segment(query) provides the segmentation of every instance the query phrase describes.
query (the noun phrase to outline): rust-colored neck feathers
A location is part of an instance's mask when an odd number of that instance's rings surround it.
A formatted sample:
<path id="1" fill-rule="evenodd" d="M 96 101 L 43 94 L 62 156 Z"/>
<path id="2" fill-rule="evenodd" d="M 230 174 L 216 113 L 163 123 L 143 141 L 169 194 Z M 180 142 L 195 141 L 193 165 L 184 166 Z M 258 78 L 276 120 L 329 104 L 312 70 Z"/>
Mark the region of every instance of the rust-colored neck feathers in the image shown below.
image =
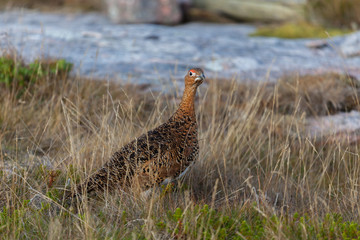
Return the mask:
<path id="1" fill-rule="evenodd" d="M 185 88 L 181 102 L 178 109 L 175 113 L 172 118 L 174 120 L 183 120 L 189 118 L 190 118 L 190 121 L 196 121 L 195 110 L 195 98 L 197 87 L 204 81 L 205 77 L 203 73 L 203 70 L 199 68 L 192 68 L 194 69 L 190 69 L 188 73 L 185 77 Z"/>
<path id="2" fill-rule="evenodd" d="M 186 115 L 190 117 L 195 119 L 195 98 L 197 86 L 186 86 L 185 88 L 181 102 L 177 111 L 175 112 L 174 117 L 182 117 L 180 116 Z"/>

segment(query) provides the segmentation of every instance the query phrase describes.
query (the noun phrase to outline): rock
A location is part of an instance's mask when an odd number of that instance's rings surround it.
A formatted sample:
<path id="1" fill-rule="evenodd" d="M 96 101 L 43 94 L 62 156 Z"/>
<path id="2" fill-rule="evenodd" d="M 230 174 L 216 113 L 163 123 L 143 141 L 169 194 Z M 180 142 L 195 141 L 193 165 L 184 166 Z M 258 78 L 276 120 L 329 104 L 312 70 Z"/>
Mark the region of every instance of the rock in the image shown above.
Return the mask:
<path id="1" fill-rule="evenodd" d="M 41 166 L 46 167 L 47 170 L 51 170 L 54 169 L 53 162 L 54 161 L 47 156 L 38 156 L 34 154 L 30 153 L 28 153 L 26 159 L 28 160 L 26 161 L 32 164 L 27 166 L 28 167 L 36 167 Z"/>
<path id="2" fill-rule="evenodd" d="M 326 41 L 328 40 L 316 40 L 308 42 L 307 41 L 306 45 L 308 48 L 317 49 L 321 49 L 329 46 L 328 42 Z"/>
<path id="3" fill-rule="evenodd" d="M 64 208 L 58 203 L 48 197 L 47 196 L 40 193 L 37 193 L 31 198 L 29 202 L 29 206 L 34 210 L 38 210 L 36 211 L 42 210 L 42 213 L 48 216 L 50 216 L 57 215 L 60 211 L 62 208 L 64 211 Z"/>
<path id="4" fill-rule="evenodd" d="M 34 208 L 34 209 L 39 210 L 45 205 L 43 204 L 47 204 L 50 203 L 48 199 L 43 195 L 37 194 L 35 194 L 30 200 L 29 205 Z"/>
<path id="5" fill-rule="evenodd" d="M 84 37 L 87 37 L 100 39 L 102 37 L 101 33 L 89 31 L 83 31 L 82 34 Z"/>
<path id="6" fill-rule="evenodd" d="M 106 0 L 106 7 L 108 15 L 113 22 L 118 23 L 149 23 L 172 24 L 178 24 L 181 20 L 181 12 L 178 4 L 176 0 L 131 0 L 133 1 L 125 0 Z"/>
<path id="7" fill-rule="evenodd" d="M 188 9 L 187 15 L 185 20 L 191 21 L 194 22 L 205 22 L 220 23 L 218 24 L 225 23 L 234 23 L 237 21 L 219 13 L 213 11 L 202 9 L 204 8 L 197 8 L 193 7 Z"/>
<path id="8" fill-rule="evenodd" d="M 353 57 L 360 56 L 360 32 L 356 32 L 346 37 L 340 47 L 341 51 L 344 55 L 346 57 Z"/>
<path id="9" fill-rule="evenodd" d="M 173 27 L 150 24 L 115 25 L 102 15 L 93 13 L 75 15 L 50 14 L 28 11 L 0 12 L 0 49 L 16 49 L 26 62 L 31 61 L 42 56 L 50 58 L 64 58 L 74 64 L 74 74 L 97 78 L 108 78 L 114 81 L 129 81 L 135 84 L 146 84 L 151 85 L 152 90 L 163 90 L 168 91 L 173 89 L 173 83 L 171 79 L 182 81 L 184 73 L 189 66 L 197 66 L 205 68 L 207 78 L 232 78 L 257 81 L 268 80 L 274 80 L 285 74 L 310 74 L 333 71 L 339 73 L 346 73 L 360 79 L 360 57 L 343 58 L 338 50 L 352 35 L 331 38 L 331 47 L 320 48 L 315 51 L 305 45 L 310 41 L 306 39 L 283 39 L 247 36 L 255 30 L 255 26 L 244 24 L 220 24 L 191 23 Z"/>
<path id="10" fill-rule="evenodd" d="M 304 0 L 220 0 L 195 0 L 193 5 L 209 10 L 222 13 L 239 20 L 256 21 L 276 22 L 280 21 L 295 20 L 303 19 L 303 8 L 306 1 Z"/>
<path id="11" fill-rule="evenodd" d="M 360 112 L 356 111 L 352 111 L 348 113 L 342 112 L 334 115 L 326 116 L 322 116 L 314 118 L 309 118 L 307 121 L 307 132 L 309 137 L 316 140 L 324 142 L 344 143 L 351 144 L 355 144 L 360 142 Z"/>

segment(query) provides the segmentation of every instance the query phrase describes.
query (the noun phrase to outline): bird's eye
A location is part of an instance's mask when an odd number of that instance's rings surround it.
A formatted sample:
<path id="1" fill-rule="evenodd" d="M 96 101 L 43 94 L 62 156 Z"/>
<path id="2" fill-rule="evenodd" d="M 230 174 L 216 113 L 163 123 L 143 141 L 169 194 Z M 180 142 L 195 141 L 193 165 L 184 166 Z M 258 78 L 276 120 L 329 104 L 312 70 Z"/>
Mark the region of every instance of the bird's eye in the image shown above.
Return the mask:
<path id="1" fill-rule="evenodd" d="M 189 74 L 189 76 L 193 76 L 193 72 L 190 71 Z"/>

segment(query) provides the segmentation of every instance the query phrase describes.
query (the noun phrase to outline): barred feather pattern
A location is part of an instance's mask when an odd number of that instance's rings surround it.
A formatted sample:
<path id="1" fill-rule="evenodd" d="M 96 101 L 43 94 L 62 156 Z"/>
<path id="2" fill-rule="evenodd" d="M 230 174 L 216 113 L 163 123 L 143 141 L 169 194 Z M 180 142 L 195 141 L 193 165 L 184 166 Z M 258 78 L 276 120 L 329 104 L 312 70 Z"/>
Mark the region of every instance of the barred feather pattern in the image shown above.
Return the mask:
<path id="1" fill-rule="evenodd" d="M 205 77 L 202 70 L 198 68 L 194 68 L 189 71 L 185 78 L 185 88 L 182 100 L 178 109 L 169 120 L 156 128 L 144 134 L 122 147 L 119 151 L 115 152 L 109 161 L 104 164 L 101 168 L 91 175 L 82 183 L 78 185 L 74 191 L 68 194 L 67 199 L 86 193 L 89 194 L 95 191 L 111 191 L 117 188 L 138 187 L 142 190 L 146 190 L 167 180 L 173 180 L 179 177 L 198 157 L 199 150 L 198 133 L 194 104 L 196 91 L 197 87 L 202 83 Z"/>

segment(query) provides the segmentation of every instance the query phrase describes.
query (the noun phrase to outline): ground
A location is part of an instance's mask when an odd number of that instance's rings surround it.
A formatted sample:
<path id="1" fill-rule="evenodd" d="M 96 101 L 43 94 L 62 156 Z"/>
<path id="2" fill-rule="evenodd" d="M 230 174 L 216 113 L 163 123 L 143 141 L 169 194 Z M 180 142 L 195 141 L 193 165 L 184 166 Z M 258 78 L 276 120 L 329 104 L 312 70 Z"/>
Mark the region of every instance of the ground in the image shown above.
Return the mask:
<path id="1" fill-rule="evenodd" d="M 360 237 L 360 216 L 359 185 L 360 167 L 357 142 L 329 141 L 306 135 L 306 118 L 358 109 L 358 87 L 347 77 L 332 74 L 328 75 L 300 77 L 285 77 L 276 84 L 242 84 L 230 79 L 209 79 L 201 86 L 197 96 L 196 108 L 199 127 L 200 151 L 199 159 L 185 178 L 171 186 L 158 187 L 147 199 L 126 190 L 92 196 L 74 208 L 62 204 L 63 188 L 69 189 L 82 180 L 109 158 L 114 151 L 135 137 L 165 121 L 175 111 L 182 92 L 150 92 L 147 85 L 120 84 L 99 79 L 94 80 L 68 75 L 71 64 L 61 60 L 23 64 L 20 59 L 10 56 L 2 59 L 0 98 L 0 209 L 0 238 L 57 238 L 176 239 L 316 239 L 350 239 Z M 49 201 L 35 202 L 34 196 L 39 196 Z M 5 72 L 13 78 L 4 80 Z"/>

